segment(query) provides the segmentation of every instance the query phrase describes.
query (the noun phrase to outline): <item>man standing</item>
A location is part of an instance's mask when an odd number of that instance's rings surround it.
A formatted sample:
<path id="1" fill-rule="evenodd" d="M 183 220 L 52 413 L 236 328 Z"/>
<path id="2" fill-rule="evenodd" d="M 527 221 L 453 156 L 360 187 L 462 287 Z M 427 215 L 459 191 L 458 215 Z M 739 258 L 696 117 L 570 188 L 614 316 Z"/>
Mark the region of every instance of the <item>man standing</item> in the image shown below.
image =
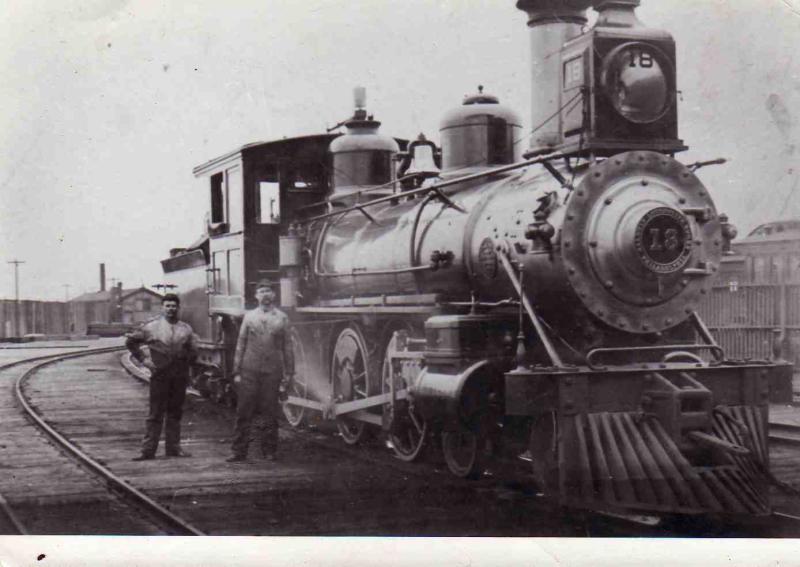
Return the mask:
<path id="1" fill-rule="evenodd" d="M 272 461 L 276 459 L 278 432 L 279 392 L 284 373 L 290 378 L 294 373 L 294 360 L 289 330 L 289 319 L 283 312 L 274 307 L 275 294 L 273 290 L 274 282 L 262 281 L 257 284 L 255 296 L 259 306 L 245 314 L 237 341 L 233 371 L 237 397 L 237 411 L 232 449 L 233 455 L 226 461 L 231 462 L 246 461 L 254 414 L 260 414 L 255 424 L 262 454 L 265 459 Z"/>
<path id="2" fill-rule="evenodd" d="M 165 443 L 167 456 L 186 457 L 192 456 L 180 448 L 180 424 L 188 379 L 190 365 L 197 357 L 196 338 L 190 325 L 178 319 L 180 301 L 177 295 L 169 293 L 162 298 L 162 316 L 152 320 L 126 335 L 126 345 L 133 357 L 151 371 L 149 391 L 149 413 L 146 422 L 146 430 L 140 455 L 132 460 L 137 461 L 154 459 L 161 435 L 162 425 L 166 417 Z M 147 353 L 142 351 L 141 345 L 148 345 Z"/>

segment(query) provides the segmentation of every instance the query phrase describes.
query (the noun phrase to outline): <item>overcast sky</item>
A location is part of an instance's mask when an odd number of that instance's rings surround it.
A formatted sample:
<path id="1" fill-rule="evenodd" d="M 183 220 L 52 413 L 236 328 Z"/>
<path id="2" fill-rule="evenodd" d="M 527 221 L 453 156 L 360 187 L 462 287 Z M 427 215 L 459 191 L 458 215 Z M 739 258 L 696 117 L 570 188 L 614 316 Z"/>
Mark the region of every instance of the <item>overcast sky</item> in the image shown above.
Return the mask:
<path id="1" fill-rule="evenodd" d="M 367 87 L 369 108 L 383 123 L 383 133 L 410 138 L 421 132 L 438 141 L 439 117 L 480 84 L 519 112 L 529 128 L 529 49 L 525 15 L 514 7 L 514 0 L 210 0 L 189 2 L 144 0 L 6 0 L 0 25 L 0 285 L 0 297 L 13 297 L 13 269 L 6 262 L 19 257 L 22 297 L 63 300 L 68 283 L 71 296 L 98 289 L 98 264 L 105 261 L 108 275 L 130 287 L 162 281 L 160 262 L 172 247 L 188 244 L 202 234 L 208 194 L 192 176 L 191 167 L 249 142 L 317 132 L 351 115 L 353 85 Z M 763 221 L 800 216 L 797 145 L 800 140 L 800 0 L 644 0 L 638 14 L 646 24 L 671 30 L 678 46 L 680 136 L 693 148 L 680 158 L 688 161 L 726 157 L 730 163 L 700 171 L 718 205 L 744 233 Z"/>

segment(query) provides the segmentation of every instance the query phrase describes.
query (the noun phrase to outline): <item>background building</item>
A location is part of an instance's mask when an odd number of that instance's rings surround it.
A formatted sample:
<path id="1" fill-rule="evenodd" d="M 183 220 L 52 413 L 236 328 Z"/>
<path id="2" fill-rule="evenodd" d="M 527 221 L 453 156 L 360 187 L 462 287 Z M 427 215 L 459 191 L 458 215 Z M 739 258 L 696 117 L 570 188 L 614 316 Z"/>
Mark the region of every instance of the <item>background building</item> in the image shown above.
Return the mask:
<path id="1" fill-rule="evenodd" d="M 20 300 L 18 306 L 14 299 L 0 299 L 0 338 L 19 337 L 32 334 L 58 335 L 70 333 L 69 305 L 63 302 Z"/>
<path id="2" fill-rule="evenodd" d="M 70 301 L 75 332 L 82 334 L 87 333 L 92 326 L 95 334 L 98 330 L 102 335 L 109 325 L 113 326 L 115 331 L 121 331 L 157 316 L 161 313 L 161 294 L 144 287 L 124 289 L 121 283 L 111 289 L 81 295 Z"/>

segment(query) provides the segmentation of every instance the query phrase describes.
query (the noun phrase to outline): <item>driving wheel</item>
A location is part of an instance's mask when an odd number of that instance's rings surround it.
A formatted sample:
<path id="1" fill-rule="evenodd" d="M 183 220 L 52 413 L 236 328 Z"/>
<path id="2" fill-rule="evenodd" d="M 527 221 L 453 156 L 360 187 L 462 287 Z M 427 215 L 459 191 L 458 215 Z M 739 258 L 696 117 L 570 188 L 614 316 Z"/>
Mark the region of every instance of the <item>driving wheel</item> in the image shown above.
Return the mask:
<path id="1" fill-rule="evenodd" d="M 370 394 L 370 387 L 369 364 L 367 350 L 361 333 L 350 326 L 341 331 L 336 341 L 333 353 L 331 367 L 335 398 L 338 403 L 367 398 Z M 355 419 L 344 416 L 337 418 L 337 426 L 344 442 L 351 445 L 359 443 L 365 436 L 366 423 Z"/>

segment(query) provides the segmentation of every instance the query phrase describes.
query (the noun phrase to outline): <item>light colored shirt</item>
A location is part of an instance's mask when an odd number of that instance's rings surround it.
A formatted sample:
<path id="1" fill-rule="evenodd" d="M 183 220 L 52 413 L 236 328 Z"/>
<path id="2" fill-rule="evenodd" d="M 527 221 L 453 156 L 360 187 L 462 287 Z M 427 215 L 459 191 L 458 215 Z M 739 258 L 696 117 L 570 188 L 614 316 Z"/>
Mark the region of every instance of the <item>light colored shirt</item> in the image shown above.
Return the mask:
<path id="1" fill-rule="evenodd" d="M 136 359 L 143 362 L 149 359 L 158 371 L 180 362 L 185 363 L 193 362 L 197 357 L 197 339 L 190 325 L 182 321 L 171 323 L 163 316 L 145 323 L 126 335 L 126 345 Z M 142 353 L 141 345 L 147 345 L 149 353 Z"/>
<path id="2" fill-rule="evenodd" d="M 294 374 L 294 359 L 291 341 L 289 334 L 290 326 L 288 315 L 275 308 L 264 311 L 260 306 L 245 313 L 240 330 L 237 343 L 234 361 L 233 373 L 236 374 L 242 371 L 271 373 L 284 371 L 288 374 Z"/>

